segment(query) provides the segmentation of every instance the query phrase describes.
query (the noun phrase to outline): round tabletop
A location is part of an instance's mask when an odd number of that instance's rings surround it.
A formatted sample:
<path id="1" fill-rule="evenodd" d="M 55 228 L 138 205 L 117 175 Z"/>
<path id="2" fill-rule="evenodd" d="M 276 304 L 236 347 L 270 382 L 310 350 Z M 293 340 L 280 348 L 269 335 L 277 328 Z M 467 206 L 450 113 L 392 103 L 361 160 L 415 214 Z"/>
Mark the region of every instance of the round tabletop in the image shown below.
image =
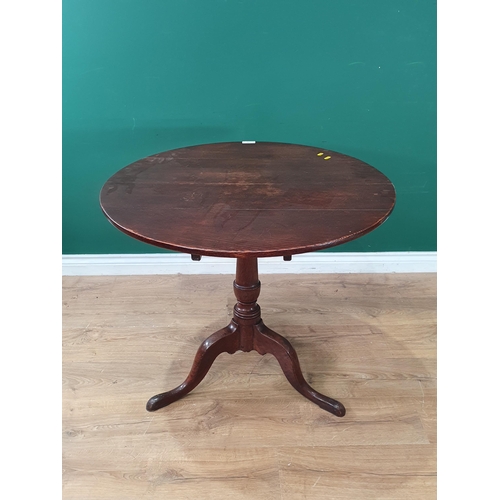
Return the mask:
<path id="1" fill-rule="evenodd" d="M 352 240 L 369 232 L 384 222 L 394 208 L 395 190 L 388 178 L 375 168 L 355 158 L 320 148 L 291 144 L 262 142 L 248 143 L 227 142 L 201 145 L 167 151 L 139 160 L 120 170 L 105 183 L 100 194 L 101 209 L 114 226 L 130 236 L 156 246 L 192 254 L 225 257 L 259 257 L 289 255 L 324 249 Z"/>

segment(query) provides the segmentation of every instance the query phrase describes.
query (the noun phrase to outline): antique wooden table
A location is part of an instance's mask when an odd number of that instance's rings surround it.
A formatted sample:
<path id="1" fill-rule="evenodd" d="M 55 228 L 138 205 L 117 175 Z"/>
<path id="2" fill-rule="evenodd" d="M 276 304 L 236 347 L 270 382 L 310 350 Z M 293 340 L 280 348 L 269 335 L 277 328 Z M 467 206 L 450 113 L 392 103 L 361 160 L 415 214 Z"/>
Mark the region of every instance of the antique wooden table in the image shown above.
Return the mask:
<path id="1" fill-rule="evenodd" d="M 201 145 L 163 152 L 137 161 L 117 172 L 103 186 L 100 196 L 102 210 L 111 223 L 129 236 L 156 246 L 191 254 L 195 261 L 206 255 L 236 258 L 236 276 L 233 286 L 237 301 L 231 323 L 207 338 L 198 349 L 192 368 L 185 381 L 175 389 L 154 396 L 147 402 L 147 410 L 153 411 L 168 405 L 189 393 L 200 383 L 219 354 L 255 350 L 262 355 L 270 353 L 276 357 L 288 381 L 301 394 L 322 408 L 339 417 L 345 415 L 345 408 L 341 403 L 314 390 L 304 379 L 296 352 L 288 340 L 263 324 L 257 299 L 260 291 L 257 258 L 282 255 L 288 261 L 292 255 L 332 247 L 359 237 L 374 229 L 385 221 L 393 209 L 395 201 L 395 191 L 391 182 L 380 171 L 357 159 L 321 148 L 281 143 L 237 143 L 231 142 Z"/>

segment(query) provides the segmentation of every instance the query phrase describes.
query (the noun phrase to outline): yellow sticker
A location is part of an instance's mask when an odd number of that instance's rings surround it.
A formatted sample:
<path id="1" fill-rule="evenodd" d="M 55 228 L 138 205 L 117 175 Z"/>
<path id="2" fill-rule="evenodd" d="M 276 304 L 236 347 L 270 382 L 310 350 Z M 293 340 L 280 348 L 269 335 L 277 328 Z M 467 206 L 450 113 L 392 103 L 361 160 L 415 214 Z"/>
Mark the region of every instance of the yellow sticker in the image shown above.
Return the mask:
<path id="1" fill-rule="evenodd" d="M 318 155 L 316 156 L 321 156 L 325 153 L 321 152 L 316 154 Z"/>
<path id="2" fill-rule="evenodd" d="M 331 158 L 331 156 L 326 156 L 325 155 L 324 160 L 327 160 Z"/>

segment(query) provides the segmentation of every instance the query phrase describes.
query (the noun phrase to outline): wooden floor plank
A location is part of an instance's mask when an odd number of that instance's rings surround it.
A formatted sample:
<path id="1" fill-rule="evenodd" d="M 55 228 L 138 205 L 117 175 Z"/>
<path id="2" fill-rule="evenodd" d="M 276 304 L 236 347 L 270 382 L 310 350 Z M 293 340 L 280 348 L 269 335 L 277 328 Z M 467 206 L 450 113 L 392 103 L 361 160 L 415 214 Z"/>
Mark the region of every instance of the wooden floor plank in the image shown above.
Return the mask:
<path id="1" fill-rule="evenodd" d="M 181 384 L 189 370 L 198 346 L 208 335 L 228 323 L 234 299 L 231 289 L 232 277 L 226 275 L 83 277 L 63 278 L 63 499 L 156 499 L 231 499 L 433 499 L 436 493 L 436 279 L 434 274 L 380 274 L 376 275 L 262 275 L 263 288 L 260 303 L 266 324 L 288 338 L 297 350 L 306 379 L 316 389 L 342 401 L 348 411 L 343 419 L 336 418 L 300 396 L 287 382 L 275 358 L 254 353 L 221 354 L 203 382 L 187 397 L 152 414 L 144 410 L 148 397 Z"/>
<path id="2" fill-rule="evenodd" d="M 436 479 L 435 475 L 436 465 L 435 449 L 430 450 L 429 446 L 415 445 L 410 447 L 402 445 L 384 445 L 380 446 L 291 447 L 279 449 L 281 479 L 284 485 L 284 497 L 289 498 L 321 498 L 350 499 L 348 498 L 389 499 L 414 498 L 425 499 L 432 498 L 435 490 Z"/>

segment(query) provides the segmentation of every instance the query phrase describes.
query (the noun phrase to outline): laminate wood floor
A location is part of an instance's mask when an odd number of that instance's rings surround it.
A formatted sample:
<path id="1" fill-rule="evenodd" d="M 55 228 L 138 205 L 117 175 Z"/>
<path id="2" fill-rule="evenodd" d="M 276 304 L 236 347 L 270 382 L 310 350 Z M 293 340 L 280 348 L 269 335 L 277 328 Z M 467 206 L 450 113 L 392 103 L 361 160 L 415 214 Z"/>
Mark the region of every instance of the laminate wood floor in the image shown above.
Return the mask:
<path id="1" fill-rule="evenodd" d="M 264 321 L 271 328 L 288 338 L 297 350 L 305 377 L 316 390 L 340 400 L 348 411 L 344 418 L 336 418 L 304 398 L 288 384 L 276 360 L 270 355 L 260 356 L 256 352 L 219 355 L 204 381 L 190 395 L 172 405 L 151 414 L 144 409 L 149 397 L 179 385 L 188 373 L 197 348 L 206 337 L 229 322 L 234 302 L 231 275 L 199 275 L 63 277 L 63 499 L 112 499 L 235 499 L 334 499 L 339 500 L 432 499 L 436 497 L 436 274 L 316 274 L 312 275 L 261 275 L 262 289 L 259 300 Z"/>

